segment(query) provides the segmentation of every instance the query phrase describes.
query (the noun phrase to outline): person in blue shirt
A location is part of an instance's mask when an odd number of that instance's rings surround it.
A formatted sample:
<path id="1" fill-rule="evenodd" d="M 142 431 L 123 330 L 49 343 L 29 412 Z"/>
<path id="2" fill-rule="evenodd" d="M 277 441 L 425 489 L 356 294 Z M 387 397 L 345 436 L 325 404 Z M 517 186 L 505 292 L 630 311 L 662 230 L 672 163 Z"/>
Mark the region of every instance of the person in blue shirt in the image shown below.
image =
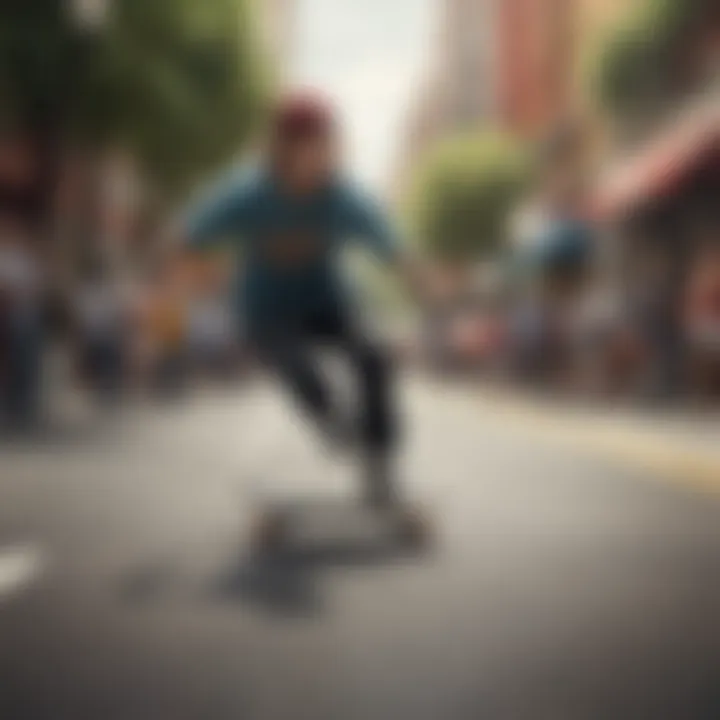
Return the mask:
<path id="1" fill-rule="evenodd" d="M 398 429 L 390 359 L 378 342 L 370 337 L 360 322 L 356 301 L 341 272 L 340 255 L 349 242 L 359 243 L 388 265 L 400 269 L 415 288 L 420 286 L 417 266 L 406 259 L 388 217 L 379 206 L 344 177 L 340 169 L 338 126 L 330 105 L 314 95 L 292 95 L 281 102 L 271 122 L 269 140 L 263 159 L 253 168 L 235 172 L 223 180 L 189 212 L 184 227 L 187 247 L 201 249 L 225 239 L 239 248 L 239 280 L 236 293 L 237 306 L 242 309 L 248 337 L 264 359 L 325 433 L 335 438 L 359 440 L 363 451 L 364 490 L 368 502 L 374 506 L 392 505 L 398 498 L 391 470 Z M 320 370 L 313 350 L 321 342 L 342 350 L 358 373 L 361 405 L 359 427 L 347 429 L 334 404 L 329 387 Z"/>

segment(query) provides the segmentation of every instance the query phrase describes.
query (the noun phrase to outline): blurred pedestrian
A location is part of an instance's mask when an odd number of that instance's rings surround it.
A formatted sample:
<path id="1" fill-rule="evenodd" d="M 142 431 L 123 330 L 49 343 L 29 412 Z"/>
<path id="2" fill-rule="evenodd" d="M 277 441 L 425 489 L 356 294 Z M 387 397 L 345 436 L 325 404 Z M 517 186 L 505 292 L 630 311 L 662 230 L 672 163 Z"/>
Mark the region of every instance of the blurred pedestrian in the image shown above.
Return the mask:
<path id="1" fill-rule="evenodd" d="M 706 397 L 720 397 L 720 242 L 710 242 L 700 249 L 691 268 L 685 302 L 684 318 L 686 341 L 688 345 L 690 381 L 695 392 Z"/>
<path id="2" fill-rule="evenodd" d="M 515 374 L 520 380 L 533 383 L 546 378 L 546 369 L 547 353 L 546 349 L 548 329 L 543 305 L 540 299 L 535 295 L 519 299 L 512 308 L 509 326 L 510 342 L 512 355 L 511 360 Z"/>
<path id="3" fill-rule="evenodd" d="M 228 372 L 236 345 L 237 334 L 231 309 L 225 295 L 219 293 L 217 288 L 207 287 L 194 295 L 188 310 L 188 340 L 193 369 L 198 370 L 201 374 L 217 377 Z"/>
<path id="4" fill-rule="evenodd" d="M 0 396 L 3 418 L 13 428 L 25 428 L 32 425 L 40 416 L 43 333 L 42 323 L 43 285 L 40 263 L 29 236 L 21 225 L 10 218 L 1 218 L 0 223 L 0 342 Z"/>
<path id="5" fill-rule="evenodd" d="M 535 282 L 539 290 L 535 297 L 542 319 L 542 356 L 539 363 L 545 378 L 565 385 L 574 374 L 573 338 L 574 320 L 577 304 L 588 289 L 587 277 L 592 268 L 595 231 L 589 211 L 587 176 L 587 151 L 585 130 L 581 123 L 573 121 L 559 127 L 541 148 L 538 165 L 538 182 L 533 203 L 534 231 L 533 237 L 526 241 L 536 276 Z"/>
<path id="6" fill-rule="evenodd" d="M 683 362 L 683 343 L 681 322 L 682 308 L 678 306 L 677 271 L 666 251 L 659 249 L 647 254 L 639 261 L 634 277 L 634 285 L 632 289 L 633 303 L 638 326 L 646 347 L 647 366 L 645 376 L 646 394 L 654 399 L 665 400 L 677 394 L 681 387 Z"/>
<path id="7" fill-rule="evenodd" d="M 172 272 L 160 270 L 152 278 L 147 300 L 145 322 L 150 343 L 151 361 L 151 384 L 153 389 L 164 397 L 177 397 L 184 387 L 188 369 L 188 309 L 185 294 L 179 284 L 177 276 Z"/>
<path id="8" fill-rule="evenodd" d="M 99 263 L 90 268 L 77 293 L 76 306 L 78 353 L 83 379 L 102 402 L 114 402 L 119 399 L 122 391 L 127 367 L 128 333 L 128 316 L 127 297 L 120 281 L 112 276 Z"/>

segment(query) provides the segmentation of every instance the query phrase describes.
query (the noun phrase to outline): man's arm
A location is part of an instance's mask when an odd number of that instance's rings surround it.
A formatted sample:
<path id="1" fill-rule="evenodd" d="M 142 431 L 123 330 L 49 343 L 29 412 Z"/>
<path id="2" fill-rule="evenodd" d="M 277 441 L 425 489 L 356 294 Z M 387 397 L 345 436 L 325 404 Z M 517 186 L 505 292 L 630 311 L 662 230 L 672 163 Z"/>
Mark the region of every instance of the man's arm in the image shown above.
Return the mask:
<path id="1" fill-rule="evenodd" d="M 390 219 L 388 212 L 373 199 L 355 192 L 348 191 L 345 201 L 345 205 L 350 232 L 372 252 L 379 259 L 399 274 L 416 302 L 426 304 L 433 301 L 435 294 L 434 278 L 425 262 L 410 250 L 401 242 L 399 233 Z"/>
<path id="2" fill-rule="evenodd" d="M 230 178 L 222 181 L 194 206 L 190 210 L 182 220 L 182 231 L 187 249 L 201 250 L 227 239 L 229 235 L 234 234 L 242 230 L 247 218 L 248 200 L 248 187 L 236 179 Z"/>
<path id="3" fill-rule="evenodd" d="M 167 231 L 162 243 L 162 253 L 166 255 L 186 251 L 204 250 L 232 237 L 236 238 L 247 230 L 250 221 L 252 188 L 249 174 L 246 170 L 240 173 L 236 170 L 215 184 L 210 191 L 175 221 Z"/>

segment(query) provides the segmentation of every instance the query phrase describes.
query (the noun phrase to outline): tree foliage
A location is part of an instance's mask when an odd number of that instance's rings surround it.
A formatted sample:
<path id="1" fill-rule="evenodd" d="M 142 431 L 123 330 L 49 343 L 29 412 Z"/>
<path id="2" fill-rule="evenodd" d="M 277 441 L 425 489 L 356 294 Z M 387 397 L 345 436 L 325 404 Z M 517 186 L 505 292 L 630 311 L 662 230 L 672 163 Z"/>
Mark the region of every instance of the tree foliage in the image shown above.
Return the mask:
<path id="1" fill-rule="evenodd" d="M 504 238 L 509 213 L 525 187 L 528 171 L 525 154 L 512 140 L 494 133 L 487 132 L 481 134 L 456 138 L 441 144 L 431 153 L 420 173 L 411 197 L 410 216 L 413 231 L 430 254 L 442 260 L 463 262 L 475 260 L 497 249 Z"/>
<path id="2" fill-rule="evenodd" d="M 683 89 L 682 54 L 692 48 L 693 38 L 713 16 L 717 20 L 717 0 L 643 0 L 622 17 L 602 38 L 588 68 L 591 92 L 610 113 L 620 119 L 656 113 L 663 103 L 672 98 L 677 91 Z"/>
<path id="3" fill-rule="evenodd" d="M 59 0 L 35 0 L 19 3 L 6 14 L 0 27 L 0 94 L 7 119 L 25 125 L 51 125 L 60 128 L 65 138 L 94 146 L 119 146 L 133 153 L 149 177 L 168 189 L 182 185 L 243 144 L 261 107 L 265 86 L 248 0 L 113 0 L 107 27 L 95 36 L 78 29 L 68 11 L 69 3 Z"/>

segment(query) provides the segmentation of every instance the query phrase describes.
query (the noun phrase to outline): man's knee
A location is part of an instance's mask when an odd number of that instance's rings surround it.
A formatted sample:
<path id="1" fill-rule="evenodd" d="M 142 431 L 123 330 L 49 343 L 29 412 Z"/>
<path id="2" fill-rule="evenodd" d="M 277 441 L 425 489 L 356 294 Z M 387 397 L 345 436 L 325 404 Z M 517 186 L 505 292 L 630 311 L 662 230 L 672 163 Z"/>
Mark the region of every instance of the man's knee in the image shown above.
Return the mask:
<path id="1" fill-rule="evenodd" d="M 357 356 L 357 361 L 362 373 L 369 383 L 379 386 L 385 387 L 390 381 L 392 373 L 392 365 L 389 353 L 382 347 L 375 345 L 365 345 L 358 350 Z"/>
<path id="2" fill-rule="evenodd" d="M 257 345 L 260 356 L 266 364 L 288 389 L 298 397 L 303 405 L 314 412 L 323 413 L 327 411 L 330 403 L 328 390 L 317 365 L 313 357 L 308 353 L 308 349 L 293 337 L 267 336 Z"/>

